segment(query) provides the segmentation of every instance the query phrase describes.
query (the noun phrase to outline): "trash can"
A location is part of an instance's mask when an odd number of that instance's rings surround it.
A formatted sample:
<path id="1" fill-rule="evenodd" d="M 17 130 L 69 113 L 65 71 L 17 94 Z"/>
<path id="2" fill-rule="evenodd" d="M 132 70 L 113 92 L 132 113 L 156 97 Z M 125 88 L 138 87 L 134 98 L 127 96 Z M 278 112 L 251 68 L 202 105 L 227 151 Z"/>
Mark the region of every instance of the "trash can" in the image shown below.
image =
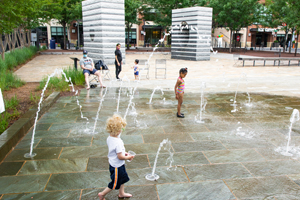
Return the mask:
<path id="1" fill-rule="evenodd" d="M 50 41 L 50 49 L 56 49 L 55 40 L 52 38 Z"/>

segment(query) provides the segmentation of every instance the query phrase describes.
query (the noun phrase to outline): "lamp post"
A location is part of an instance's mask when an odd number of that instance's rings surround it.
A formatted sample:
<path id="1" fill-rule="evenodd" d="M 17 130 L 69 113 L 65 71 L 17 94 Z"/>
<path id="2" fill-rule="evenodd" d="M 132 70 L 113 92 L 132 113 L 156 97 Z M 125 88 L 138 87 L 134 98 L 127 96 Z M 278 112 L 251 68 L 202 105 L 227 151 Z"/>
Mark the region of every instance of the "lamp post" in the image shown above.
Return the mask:
<path id="1" fill-rule="evenodd" d="M 146 47 L 145 38 L 145 34 L 146 36 L 145 31 L 145 19 L 143 19 L 144 24 L 143 28 L 144 34 L 144 47 Z"/>

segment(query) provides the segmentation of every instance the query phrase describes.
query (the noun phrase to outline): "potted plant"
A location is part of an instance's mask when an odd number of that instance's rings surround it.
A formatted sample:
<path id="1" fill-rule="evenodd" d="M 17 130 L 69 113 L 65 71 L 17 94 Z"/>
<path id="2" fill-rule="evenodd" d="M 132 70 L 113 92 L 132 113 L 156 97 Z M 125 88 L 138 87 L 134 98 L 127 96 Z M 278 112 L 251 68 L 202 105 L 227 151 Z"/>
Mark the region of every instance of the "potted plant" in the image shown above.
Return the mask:
<path id="1" fill-rule="evenodd" d="M 273 47 L 279 47 L 279 43 L 278 40 L 275 40 L 273 43 Z"/>
<path id="2" fill-rule="evenodd" d="M 292 41 L 292 46 L 293 44 L 292 48 L 295 48 L 295 41 L 296 40 Z"/>
<path id="3" fill-rule="evenodd" d="M 56 49 L 61 49 L 61 45 L 59 44 L 58 43 Z"/>

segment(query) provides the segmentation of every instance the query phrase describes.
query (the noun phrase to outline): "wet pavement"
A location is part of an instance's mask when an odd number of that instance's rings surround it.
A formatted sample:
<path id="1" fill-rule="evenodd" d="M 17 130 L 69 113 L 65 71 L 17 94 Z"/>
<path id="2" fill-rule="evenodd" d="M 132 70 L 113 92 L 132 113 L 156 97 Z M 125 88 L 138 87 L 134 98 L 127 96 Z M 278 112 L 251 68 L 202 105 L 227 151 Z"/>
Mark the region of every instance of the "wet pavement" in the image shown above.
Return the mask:
<path id="1" fill-rule="evenodd" d="M 179 119 L 175 116 L 177 103 L 172 91 L 156 92 L 153 97 L 152 104 L 147 104 L 153 90 L 138 88 L 134 94 L 134 102 L 137 116 L 130 107 L 127 118 L 127 127 L 120 137 L 124 140 L 126 151 L 132 150 L 137 154 L 133 162 L 126 162 L 126 166 L 130 179 L 126 186 L 126 191 L 133 194 L 132 199 L 158 199 L 162 200 L 183 199 L 300 199 L 300 151 L 296 148 L 300 146 L 300 125 L 297 121 L 293 126 L 292 132 L 291 145 L 295 150 L 291 156 L 286 156 L 282 154 L 286 147 L 289 122 L 290 117 L 294 108 L 300 109 L 300 99 L 295 97 L 277 96 L 261 93 L 250 93 L 251 101 L 249 105 L 247 93 L 237 93 L 237 111 L 233 112 L 232 100 L 236 93 L 205 93 L 207 103 L 203 116 L 204 123 L 196 123 L 195 118 L 200 112 L 200 94 L 186 92 L 182 111 L 187 118 Z M 29 152 L 32 128 L 28 133 L 0 165 L 0 200 L 16 199 L 97 199 L 97 193 L 107 186 L 109 179 L 106 139 L 108 135 L 105 129 L 105 123 L 108 117 L 113 115 L 117 110 L 119 87 L 109 87 L 105 89 L 82 90 L 78 99 L 82 107 L 82 114 L 90 120 L 82 119 L 75 97 L 61 97 L 38 122 L 34 143 L 33 152 L 37 154 L 33 159 L 24 158 L 24 154 Z M 152 182 L 145 179 L 145 175 L 151 172 L 159 145 L 163 139 L 169 139 L 172 143 L 173 161 L 171 169 L 167 161 L 169 154 L 163 147 L 157 163 L 156 173 L 161 177 L 156 181 Z M 120 115 L 124 116 L 127 108 L 134 83 L 124 83 L 121 91 L 119 109 Z M 117 199 L 117 191 L 112 191 L 106 199 Z M 120 82 L 113 82 L 114 86 L 120 85 Z M 104 99 L 100 108 L 101 99 Z"/>

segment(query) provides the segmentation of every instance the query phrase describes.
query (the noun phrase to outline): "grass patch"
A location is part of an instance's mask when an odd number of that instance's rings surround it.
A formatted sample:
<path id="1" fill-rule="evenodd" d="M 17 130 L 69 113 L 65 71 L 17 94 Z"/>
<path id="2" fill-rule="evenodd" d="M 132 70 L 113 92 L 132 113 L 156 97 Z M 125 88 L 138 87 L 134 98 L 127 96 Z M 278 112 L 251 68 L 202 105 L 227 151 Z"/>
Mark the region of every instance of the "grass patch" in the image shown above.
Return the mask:
<path id="1" fill-rule="evenodd" d="M 30 101 L 34 103 L 34 104 L 38 104 L 40 100 L 41 96 L 34 94 L 33 95 L 30 91 Z"/>
<path id="2" fill-rule="evenodd" d="M 4 98 L 5 108 L 8 109 L 13 109 L 17 108 L 17 107 L 19 104 L 19 99 L 18 101 L 16 94 L 15 96 L 8 100 L 5 100 Z"/>
<path id="3" fill-rule="evenodd" d="M 0 115 L 0 133 L 3 133 L 7 128 L 9 124 L 10 118 L 10 114 L 6 112 L 5 112 L 1 114 Z"/>
<path id="4" fill-rule="evenodd" d="M 8 52 L 5 53 L 5 60 L 0 59 L 0 88 L 4 90 L 8 90 L 11 88 L 16 88 L 21 86 L 25 84 L 26 83 L 18 78 L 18 77 L 13 74 L 12 69 L 21 64 L 23 64 L 28 60 L 32 58 L 37 52 L 37 48 L 33 46 L 29 47 L 28 47 L 20 49 L 15 49 L 14 51 Z"/>
<path id="5" fill-rule="evenodd" d="M 49 82 L 47 88 L 51 90 L 62 91 L 70 91 L 69 81 L 68 83 L 67 81 L 66 83 L 65 78 L 63 75 L 60 77 L 52 77 Z M 73 84 L 76 85 L 84 85 L 85 83 L 85 78 L 81 70 L 78 71 L 74 68 L 68 67 L 70 68 L 66 69 L 63 70 L 69 80 L 69 76 L 70 77 Z M 48 78 L 44 78 L 40 83 L 39 87 L 37 88 L 40 90 L 44 88 Z"/>
<path id="6" fill-rule="evenodd" d="M 6 111 L 4 113 L 0 114 L 0 134 L 6 130 L 11 120 L 17 119 L 20 115 L 20 113 L 17 109 L 17 108 L 19 104 L 19 100 L 16 95 L 15 96 L 8 100 L 4 99 L 5 107 Z"/>

